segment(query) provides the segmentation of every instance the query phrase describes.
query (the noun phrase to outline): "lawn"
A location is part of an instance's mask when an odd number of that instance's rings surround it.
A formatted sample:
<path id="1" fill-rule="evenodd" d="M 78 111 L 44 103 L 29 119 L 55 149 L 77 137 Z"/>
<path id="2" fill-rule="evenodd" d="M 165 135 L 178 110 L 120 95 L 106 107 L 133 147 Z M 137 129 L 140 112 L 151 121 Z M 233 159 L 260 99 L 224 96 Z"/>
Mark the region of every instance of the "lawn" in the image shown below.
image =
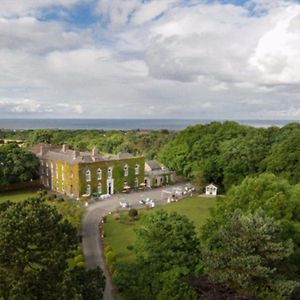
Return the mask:
<path id="1" fill-rule="evenodd" d="M 83 207 L 82 203 L 78 203 L 75 201 L 68 200 L 62 201 L 53 200 L 55 201 L 48 201 L 48 204 L 55 206 L 60 213 L 74 226 L 77 228 L 80 228 L 82 215 L 84 211 L 84 207 Z M 37 190 L 31 189 L 24 190 L 19 190 L 0 193 L 0 203 L 9 200 L 15 202 L 19 201 L 23 201 L 31 197 L 37 196 L 36 195 Z"/>
<path id="2" fill-rule="evenodd" d="M 27 190 L 21 190 L 5 192 L 0 193 L 0 203 L 4 201 L 10 200 L 11 201 L 22 201 L 30 197 L 32 197 L 36 195 L 36 190 L 31 190 L 25 189 Z"/>
<path id="3" fill-rule="evenodd" d="M 134 259 L 134 252 L 126 248 L 133 245 L 135 240 L 135 229 L 139 227 L 144 216 L 156 210 L 163 209 L 170 212 L 175 211 L 188 217 L 195 225 L 197 233 L 200 234 L 201 228 L 209 215 L 209 209 L 214 206 L 216 200 L 213 198 L 207 198 L 196 196 L 183 199 L 178 202 L 158 206 L 153 209 L 143 209 L 139 210 L 140 219 L 133 222 L 128 222 L 127 211 L 119 213 L 114 213 L 108 216 L 107 220 L 103 227 L 105 233 L 105 237 L 104 241 L 105 245 L 110 245 L 117 256 L 118 261 L 130 261 Z"/>

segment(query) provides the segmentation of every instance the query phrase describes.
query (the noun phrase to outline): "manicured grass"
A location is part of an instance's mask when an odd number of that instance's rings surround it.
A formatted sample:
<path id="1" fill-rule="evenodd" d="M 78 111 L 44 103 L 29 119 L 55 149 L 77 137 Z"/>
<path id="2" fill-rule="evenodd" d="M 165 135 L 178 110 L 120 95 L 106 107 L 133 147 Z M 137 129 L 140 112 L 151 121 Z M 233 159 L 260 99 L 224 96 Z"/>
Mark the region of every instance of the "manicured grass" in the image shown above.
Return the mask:
<path id="1" fill-rule="evenodd" d="M 209 209 L 214 206 L 216 200 L 213 198 L 207 198 L 196 196 L 192 196 L 173 203 L 158 206 L 153 209 L 143 209 L 139 210 L 139 220 L 131 222 L 129 222 L 127 216 L 129 212 L 125 211 L 120 213 L 113 213 L 107 217 L 107 221 L 103 226 L 105 237 L 104 241 L 105 245 L 110 245 L 117 256 L 118 261 L 129 261 L 134 260 L 134 252 L 128 249 L 127 247 L 133 245 L 135 240 L 135 230 L 141 225 L 141 221 L 144 216 L 154 211 L 161 209 L 171 212 L 175 211 L 188 217 L 195 225 L 197 233 L 200 234 L 201 228 L 209 215 Z"/>
<path id="2" fill-rule="evenodd" d="M 81 224 L 81 220 L 84 209 L 82 203 L 78 203 L 75 201 L 68 200 L 62 201 L 52 200 L 54 201 L 47 201 L 48 204 L 55 206 L 60 213 L 74 226 L 77 228 L 79 228 Z M 14 202 L 23 201 L 31 197 L 37 196 L 36 195 L 37 190 L 32 189 L 26 190 L 21 190 L 5 192 L 0 194 L 0 203 L 9 200 Z"/>
<path id="3" fill-rule="evenodd" d="M 30 197 L 32 197 L 36 195 L 36 191 L 38 190 L 30 190 L 26 189 L 28 190 L 22 190 L 12 191 L 0 193 L 0 202 L 7 201 L 7 200 L 14 201 L 22 201 Z"/>

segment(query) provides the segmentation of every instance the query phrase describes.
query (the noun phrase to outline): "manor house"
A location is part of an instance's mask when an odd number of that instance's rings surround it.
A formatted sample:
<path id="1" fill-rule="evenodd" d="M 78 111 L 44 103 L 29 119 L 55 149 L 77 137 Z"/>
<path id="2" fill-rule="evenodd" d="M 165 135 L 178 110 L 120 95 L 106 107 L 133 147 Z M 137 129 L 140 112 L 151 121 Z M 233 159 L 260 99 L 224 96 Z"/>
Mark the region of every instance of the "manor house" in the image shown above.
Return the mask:
<path id="1" fill-rule="evenodd" d="M 32 147 L 31 151 L 36 154 L 40 161 L 40 174 L 41 182 L 46 188 L 71 197 L 76 197 L 106 194 L 112 194 L 123 191 L 125 187 L 132 189 L 137 189 L 142 186 L 145 186 L 144 169 L 145 161 L 145 157 L 135 157 L 128 153 L 120 153 L 116 155 L 103 155 L 93 148 L 92 152 L 81 152 L 77 150 L 72 150 L 66 145 L 61 146 L 44 144 L 37 144 Z"/>

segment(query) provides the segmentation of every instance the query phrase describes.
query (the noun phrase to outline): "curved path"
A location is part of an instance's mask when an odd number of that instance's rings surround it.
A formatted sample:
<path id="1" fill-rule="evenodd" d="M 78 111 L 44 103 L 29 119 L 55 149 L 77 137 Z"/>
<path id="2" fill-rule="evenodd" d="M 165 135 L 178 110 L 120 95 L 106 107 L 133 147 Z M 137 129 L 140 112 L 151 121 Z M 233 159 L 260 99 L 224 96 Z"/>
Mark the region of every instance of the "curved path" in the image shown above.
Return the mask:
<path id="1" fill-rule="evenodd" d="M 104 216 L 110 212 L 115 210 L 120 209 L 120 198 L 125 197 L 128 201 L 131 207 L 139 207 L 139 200 L 141 199 L 141 195 L 146 198 L 155 199 L 156 204 L 166 202 L 161 200 L 161 190 L 170 188 L 171 186 L 167 187 L 164 187 L 142 192 L 135 192 L 124 195 L 115 195 L 110 198 L 90 203 L 83 217 L 82 226 L 82 243 L 86 266 L 89 268 L 100 266 L 104 272 L 106 279 L 106 285 L 103 300 L 113 300 L 115 299 L 112 282 L 104 260 L 102 248 L 102 241 L 99 235 L 99 224 Z"/>

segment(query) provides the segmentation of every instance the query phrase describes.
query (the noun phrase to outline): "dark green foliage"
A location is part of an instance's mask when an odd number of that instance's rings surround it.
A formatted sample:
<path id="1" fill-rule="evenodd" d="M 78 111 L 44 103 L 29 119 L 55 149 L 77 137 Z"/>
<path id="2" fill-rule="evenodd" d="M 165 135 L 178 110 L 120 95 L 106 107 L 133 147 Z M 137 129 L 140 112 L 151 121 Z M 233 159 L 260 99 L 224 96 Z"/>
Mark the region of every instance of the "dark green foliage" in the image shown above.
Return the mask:
<path id="1" fill-rule="evenodd" d="M 53 143 L 53 131 L 48 129 L 39 129 L 31 132 L 28 137 L 28 143 L 32 145 L 38 143 L 45 143 L 49 144 Z"/>
<path id="2" fill-rule="evenodd" d="M 281 174 L 284 178 L 288 179 L 292 183 L 298 183 L 300 180 L 300 129 L 295 129 L 297 130 L 290 131 L 281 137 L 281 141 L 273 145 L 273 146 L 267 159 L 268 170 L 276 174 Z"/>
<path id="3" fill-rule="evenodd" d="M 0 186 L 5 186 L 11 184 L 20 182 L 27 181 L 38 178 L 39 162 L 36 156 L 15 144 L 6 144 L 1 146 L 0 147 Z"/>
<path id="4" fill-rule="evenodd" d="M 101 300 L 102 298 L 105 286 L 105 278 L 102 271 L 99 267 L 94 269 L 86 269 L 83 267 L 76 266 L 68 272 L 69 285 L 71 285 L 75 291 L 76 299 L 83 300 Z M 74 291 L 73 295 L 69 295 L 73 298 L 68 298 L 70 299 L 74 298 Z"/>
<path id="5" fill-rule="evenodd" d="M 298 141 L 300 138 L 300 124 L 290 124 L 280 129 L 275 127 L 265 128 L 256 128 L 240 125 L 234 122 L 213 122 L 206 125 L 201 125 L 191 126 L 182 131 L 166 145 L 160 151 L 158 158 L 169 167 L 174 170 L 179 174 L 189 178 L 197 178 L 198 174 L 202 174 L 203 178 L 206 183 L 213 182 L 219 186 L 219 191 L 228 190 L 233 184 L 239 184 L 247 175 L 256 175 L 269 170 L 288 179 L 292 183 L 300 182 L 300 147 Z"/>
<path id="6" fill-rule="evenodd" d="M 164 211 L 160 211 L 149 215 L 145 218 L 143 226 L 137 232 L 137 241 L 134 247 L 137 257 L 136 261 L 131 264 L 116 265 L 116 273 L 115 280 L 125 298 L 130 300 L 141 299 L 196 299 L 196 293 L 187 285 L 187 277 L 195 271 L 200 262 L 200 245 L 193 225 L 187 218 L 176 213 L 168 213 Z"/>
<path id="7" fill-rule="evenodd" d="M 211 238 L 207 246 L 205 261 L 210 277 L 216 282 L 221 283 L 242 293 L 258 296 L 261 299 L 288 299 L 291 293 L 296 286 L 296 282 L 285 279 L 284 275 L 280 270 L 286 257 L 288 257 L 293 251 L 293 245 L 291 240 L 282 240 L 280 233 L 280 226 L 277 225 L 272 218 L 266 216 L 262 209 L 258 209 L 252 214 L 243 214 L 241 210 L 237 209 L 230 218 L 225 221 L 225 222 Z"/>
<path id="8" fill-rule="evenodd" d="M 148 215 L 144 220 L 143 226 L 137 230 L 137 240 L 135 248 L 139 258 L 154 264 L 158 264 L 161 271 L 170 269 L 174 266 L 179 266 L 191 268 L 192 270 L 199 261 L 200 252 L 199 241 L 196 234 L 194 226 L 190 220 L 186 217 L 175 213 L 169 213 L 162 210 Z"/>
<path id="9" fill-rule="evenodd" d="M 138 210 L 133 208 L 131 208 L 128 212 L 128 216 L 131 218 L 136 218 L 138 215 Z"/>
<path id="10" fill-rule="evenodd" d="M 77 229 L 64 219 L 54 206 L 46 204 L 42 194 L 38 197 L 29 199 L 22 202 L 4 202 L 0 204 L 0 299 L 31 299 L 42 300 L 61 299 L 65 300 L 74 299 L 102 299 L 105 281 L 101 269 L 87 270 L 83 268 L 80 255 L 73 260 L 79 264 L 70 270 L 68 262 L 78 251 L 78 242 Z M 59 205 L 67 205 L 66 201 Z"/>
<path id="11" fill-rule="evenodd" d="M 137 130 L 123 131 L 111 130 L 107 131 L 99 130 L 30 130 L 26 131 L 22 131 L 22 138 L 26 139 L 28 146 L 38 143 L 43 142 L 55 144 L 61 144 L 66 143 L 82 151 L 91 150 L 95 145 L 100 152 L 108 153 L 129 152 L 136 155 L 145 155 L 146 158 L 153 159 L 157 154 L 162 146 L 169 142 L 177 133 L 166 130 L 156 131 L 147 130 L 143 131 Z M 3 132 L 4 137 L 16 138 L 15 132 Z"/>
<path id="12" fill-rule="evenodd" d="M 0 298 L 9 299 L 57 299 L 61 297 L 61 293 L 64 288 L 63 283 L 64 277 L 64 273 L 67 267 L 66 260 L 77 243 L 77 237 L 76 230 L 67 222 L 63 220 L 61 215 L 52 207 L 46 204 L 39 198 L 33 198 L 17 203 L 8 203 L 1 205 L 0 218 L 0 266 L 2 278 L 0 285 Z"/>
<path id="13" fill-rule="evenodd" d="M 293 251 L 289 257 L 283 261 L 280 269 L 285 278 L 296 280 L 299 278 L 300 270 L 299 256 L 300 250 L 300 229 L 299 225 L 300 219 L 300 185 L 290 185 L 287 180 L 279 178 L 272 174 L 263 174 L 257 177 L 248 177 L 238 186 L 231 188 L 226 197 L 218 199 L 216 208 L 213 210 L 211 216 L 203 229 L 203 242 L 210 247 L 217 242 L 215 240 L 223 226 L 231 220 L 237 208 L 240 209 L 245 215 L 254 214 L 257 209 L 263 209 L 267 217 L 273 218 L 276 222 L 276 226 L 279 226 L 279 240 L 283 243 L 291 238 L 293 245 Z M 263 241 L 257 240 L 262 243 L 262 248 L 265 244 Z M 243 245 L 240 245 L 241 254 L 243 249 Z M 231 232 L 233 237 L 235 232 Z"/>

